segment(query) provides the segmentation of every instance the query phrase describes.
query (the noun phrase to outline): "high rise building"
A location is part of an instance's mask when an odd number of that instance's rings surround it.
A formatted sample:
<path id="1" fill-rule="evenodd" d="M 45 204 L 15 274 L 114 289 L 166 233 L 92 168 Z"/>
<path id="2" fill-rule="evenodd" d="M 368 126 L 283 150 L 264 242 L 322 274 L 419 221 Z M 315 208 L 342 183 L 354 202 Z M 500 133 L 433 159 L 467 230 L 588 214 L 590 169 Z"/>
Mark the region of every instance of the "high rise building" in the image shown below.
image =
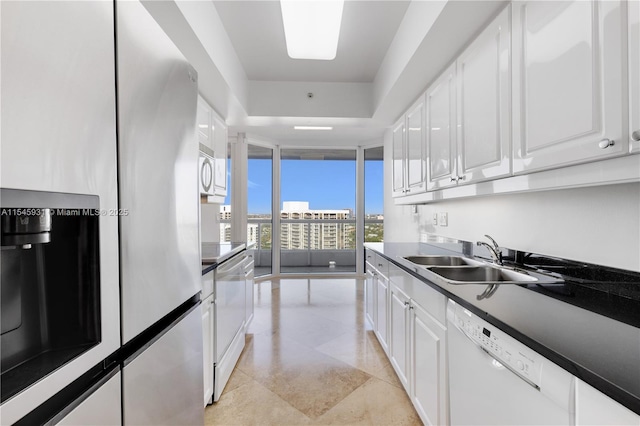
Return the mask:
<path id="1" fill-rule="evenodd" d="M 354 247 L 355 239 L 355 223 L 327 223 L 321 221 L 330 220 L 341 220 L 352 219 L 352 213 L 351 209 L 333 210 L 315 210 L 309 208 L 309 203 L 305 201 L 285 201 L 281 213 L 281 220 L 286 221 L 281 224 L 281 249 L 310 249 L 314 250 L 333 249 L 350 249 Z M 299 220 L 305 222 L 301 223 L 290 222 L 290 220 Z M 320 223 L 312 223 L 316 220 Z"/>

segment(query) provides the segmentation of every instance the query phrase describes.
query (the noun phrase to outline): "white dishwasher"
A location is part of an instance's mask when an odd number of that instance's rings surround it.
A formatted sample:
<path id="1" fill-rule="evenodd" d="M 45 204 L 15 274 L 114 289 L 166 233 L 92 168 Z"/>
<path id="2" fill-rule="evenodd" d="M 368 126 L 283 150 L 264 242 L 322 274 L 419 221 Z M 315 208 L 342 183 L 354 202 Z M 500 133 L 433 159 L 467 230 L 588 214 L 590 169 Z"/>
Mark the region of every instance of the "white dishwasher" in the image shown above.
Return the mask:
<path id="1" fill-rule="evenodd" d="M 247 257 L 245 253 L 233 257 L 219 265 L 215 270 L 214 283 L 214 384 L 213 402 L 217 402 L 236 364 L 245 345 L 244 324 L 246 312 L 245 277 L 244 268 Z"/>
<path id="2" fill-rule="evenodd" d="M 447 309 L 449 357 L 450 418 L 452 425 L 568 425 L 573 423 L 573 376 L 569 373 L 523 344 L 453 301 L 449 300 Z"/>

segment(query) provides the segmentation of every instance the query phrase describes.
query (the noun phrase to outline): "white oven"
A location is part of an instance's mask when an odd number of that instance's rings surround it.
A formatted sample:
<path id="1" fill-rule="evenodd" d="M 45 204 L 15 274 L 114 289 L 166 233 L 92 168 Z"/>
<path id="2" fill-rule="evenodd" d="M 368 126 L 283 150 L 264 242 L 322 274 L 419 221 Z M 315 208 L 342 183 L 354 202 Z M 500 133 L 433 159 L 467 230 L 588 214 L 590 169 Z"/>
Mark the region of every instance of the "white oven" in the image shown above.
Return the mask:
<path id="1" fill-rule="evenodd" d="M 214 154 L 212 150 L 204 145 L 200 144 L 199 167 L 198 166 L 199 174 L 199 186 L 201 195 L 214 195 L 214 186 L 213 182 L 214 172 Z"/>

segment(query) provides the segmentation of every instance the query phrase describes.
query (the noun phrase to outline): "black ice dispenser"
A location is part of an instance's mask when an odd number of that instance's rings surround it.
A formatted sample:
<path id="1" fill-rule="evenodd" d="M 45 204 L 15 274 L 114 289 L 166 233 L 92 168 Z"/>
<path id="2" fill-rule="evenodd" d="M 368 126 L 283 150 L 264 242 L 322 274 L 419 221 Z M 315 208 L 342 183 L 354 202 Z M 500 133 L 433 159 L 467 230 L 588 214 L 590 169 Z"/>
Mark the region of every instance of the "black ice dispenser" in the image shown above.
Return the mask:
<path id="1" fill-rule="evenodd" d="M 1 401 L 3 402 L 100 342 L 101 337 L 100 310 L 99 213 L 99 196 L 6 189 L 0 189 L 1 237 L 0 276 L 1 330 L 0 338 L 1 366 Z"/>

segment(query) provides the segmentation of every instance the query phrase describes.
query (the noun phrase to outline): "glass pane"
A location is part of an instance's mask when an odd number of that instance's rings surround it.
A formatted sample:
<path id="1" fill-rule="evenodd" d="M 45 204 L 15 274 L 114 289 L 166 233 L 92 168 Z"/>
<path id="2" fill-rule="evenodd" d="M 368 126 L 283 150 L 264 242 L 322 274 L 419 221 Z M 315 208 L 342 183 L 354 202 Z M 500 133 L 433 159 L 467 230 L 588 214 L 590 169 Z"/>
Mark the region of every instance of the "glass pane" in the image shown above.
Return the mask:
<path id="1" fill-rule="evenodd" d="M 364 242 L 382 242 L 384 237 L 383 222 L 383 187 L 384 183 L 383 178 L 383 147 L 365 149 L 365 211 Z"/>
<path id="2" fill-rule="evenodd" d="M 255 244 L 254 250 L 255 276 L 272 274 L 272 189 L 273 155 L 273 149 L 249 144 L 248 149 L 248 199 L 247 242 Z"/>
<path id="3" fill-rule="evenodd" d="M 282 201 L 280 238 L 281 246 L 281 273 L 334 273 L 355 272 L 355 246 L 356 242 L 355 205 L 356 152 L 352 150 L 324 150 L 282 149 L 281 154 L 281 197 Z"/>

